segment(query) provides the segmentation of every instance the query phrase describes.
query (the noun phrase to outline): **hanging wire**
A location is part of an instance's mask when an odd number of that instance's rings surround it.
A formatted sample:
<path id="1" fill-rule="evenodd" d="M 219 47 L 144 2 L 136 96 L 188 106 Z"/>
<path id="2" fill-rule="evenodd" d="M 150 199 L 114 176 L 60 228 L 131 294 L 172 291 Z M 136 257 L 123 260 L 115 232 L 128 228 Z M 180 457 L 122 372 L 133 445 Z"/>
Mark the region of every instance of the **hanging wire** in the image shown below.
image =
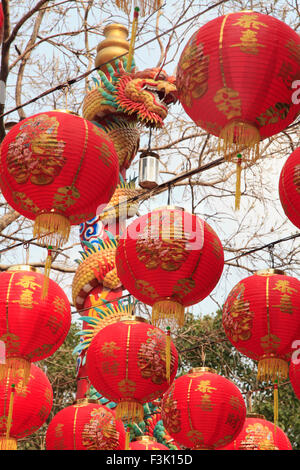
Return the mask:
<path id="1" fill-rule="evenodd" d="M 268 246 L 268 250 L 270 255 L 271 263 L 271 267 L 273 270 L 275 266 L 274 259 L 274 243 L 273 243 Z"/>

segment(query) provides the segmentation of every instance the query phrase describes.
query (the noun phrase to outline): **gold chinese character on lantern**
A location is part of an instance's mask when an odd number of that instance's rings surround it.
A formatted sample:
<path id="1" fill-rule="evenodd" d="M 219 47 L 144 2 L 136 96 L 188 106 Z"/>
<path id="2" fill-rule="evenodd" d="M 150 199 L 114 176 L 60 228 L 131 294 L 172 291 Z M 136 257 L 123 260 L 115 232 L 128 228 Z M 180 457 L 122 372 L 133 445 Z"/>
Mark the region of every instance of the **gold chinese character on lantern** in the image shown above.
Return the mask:
<path id="1" fill-rule="evenodd" d="M 35 282 L 35 278 L 33 276 L 27 275 L 25 275 L 20 278 L 19 282 L 16 283 L 16 285 L 20 286 L 26 289 L 30 289 L 35 290 L 38 286 L 39 288 L 43 287 L 39 284 Z"/>
<path id="2" fill-rule="evenodd" d="M 252 14 L 243 14 L 234 24 L 233 22 L 233 26 L 240 26 L 243 28 L 251 28 L 259 30 L 260 26 L 267 27 L 269 26 L 263 22 L 257 20 L 258 16 L 258 15 L 254 13 Z"/>
<path id="3" fill-rule="evenodd" d="M 239 97 L 239 92 L 229 88 L 225 87 L 218 90 L 214 97 L 214 101 L 219 111 L 223 113 L 228 119 L 232 119 L 232 118 L 241 116 L 241 100 Z"/>
<path id="4" fill-rule="evenodd" d="M 216 388 L 211 386 L 211 384 L 210 380 L 203 380 L 199 382 L 198 386 L 195 390 L 195 391 L 199 391 L 203 393 L 212 393 Z"/>
<path id="5" fill-rule="evenodd" d="M 281 292 L 283 294 L 292 294 L 293 292 L 297 292 L 297 289 L 290 287 L 290 284 L 288 280 L 280 280 L 278 281 L 277 281 L 276 285 L 273 289 L 273 290 L 277 290 Z"/>
<path id="6" fill-rule="evenodd" d="M 230 47 L 239 47 L 241 51 L 248 54 L 252 54 L 256 55 L 259 51 L 259 47 L 265 47 L 265 45 L 261 44 L 258 43 L 257 34 L 257 32 L 251 30 L 247 30 L 242 32 L 242 35 L 240 39 L 241 43 L 231 45 Z"/>
<path id="7" fill-rule="evenodd" d="M 24 289 L 21 294 L 19 299 L 17 300 L 13 300 L 12 302 L 14 303 L 18 303 L 21 307 L 25 308 L 32 309 L 34 304 L 35 304 L 39 303 L 33 300 L 34 291 L 32 291 L 29 289 Z"/>
<path id="8" fill-rule="evenodd" d="M 112 342 L 105 342 L 102 347 L 101 350 L 102 354 L 108 356 L 115 356 L 115 351 L 121 350 L 120 349 L 114 341 L 110 341 Z"/>

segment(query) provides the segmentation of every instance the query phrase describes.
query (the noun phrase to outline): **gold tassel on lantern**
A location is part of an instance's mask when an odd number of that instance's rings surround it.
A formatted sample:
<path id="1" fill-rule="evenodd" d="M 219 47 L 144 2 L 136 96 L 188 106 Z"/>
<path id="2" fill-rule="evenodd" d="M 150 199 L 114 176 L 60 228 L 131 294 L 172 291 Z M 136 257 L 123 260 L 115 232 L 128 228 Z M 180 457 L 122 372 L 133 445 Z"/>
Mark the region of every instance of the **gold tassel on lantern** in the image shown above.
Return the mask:
<path id="1" fill-rule="evenodd" d="M 47 213 L 42 213 L 37 216 L 34 223 L 33 235 L 38 239 L 43 242 L 46 246 L 51 245 L 58 248 L 68 241 L 71 225 L 69 219 L 63 215 L 53 212 Z"/>
<path id="2" fill-rule="evenodd" d="M 138 0 L 138 2 L 133 2 L 133 0 L 114 0 L 115 5 L 120 9 L 124 11 L 127 14 L 129 14 L 133 3 L 138 3 L 141 11 L 141 16 L 146 16 L 144 15 L 149 14 L 153 13 L 161 7 L 161 0 Z"/>
<path id="3" fill-rule="evenodd" d="M 129 450 L 130 440 L 130 430 L 131 426 L 132 425 L 128 424 L 126 433 L 125 438 L 125 450 Z"/>
<path id="4" fill-rule="evenodd" d="M 140 8 L 136 7 L 134 13 L 134 17 L 132 25 L 131 39 L 130 44 L 129 50 L 127 63 L 126 70 L 128 72 L 130 72 L 133 58 L 134 47 L 136 38 L 136 34 L 137 30 L 138 22 L 139 9 Z"/>
<path id="5" fill-rule="evenodd" d="M 163 300 L 155 302 L 152 308 L 152 322 L 155 326 L 159 326 L 160 321 L 169 320 L 175 320 L 178 326 L 182 327 L 184 323 L 184 306 L 176 301 L 165 299 L 167 300 Z"/>
<path id="6" fill-rule="evenodd" d="M 42 293 L 42 299 L 44 299 L 48 296 L 49 280 L 52 262 L 52 249 L 53 249 L 50 245 L 48 248 L 48 253 L 45 264 L 44 275 L 44 279 Z"/>
<path id="7" fill-rule="evenodd" d="M 170 377 L 171 359 L 171 344 L 170 327 L 167 327 L 166 346 L 166 378 L 168 382 L 169 384 L 170 382 Z"/>
<path id="8" fill-rule="evenodd" d="M 15 390 L 15 386 L 13 383 L 11 386 L 11 390 L 9 402 L 9 406 L 7 419 L 6 426 L 6 432 L 5 437 L 0 437 L 0 450 L 17 450 L 17 442 L 15 438 L 10 437 L 10 432 L 12 424 L 13 408 Z"/>
<path id="9" fill-rule="evenodd" d="M 289 365 L 286 361 L 280 358 L 270 355 L 270 356 L 261 358 L 258 363 L 258 370 L 257 377 L 258 381 L 266 381 L 270 380 L 274 382 L 279 379 L 284 380 L 288 378 Z"/>
<path id="10" fill-rule="evenodd" d="M 261 139 L 259 131 L 254 125 L 243 122 L 233 121 L 224 126 L 220 134 L 220 138 L 218 144 L 218 151 L 224 153 L 224 156 L 227 161 L 232 161 L 235 155 L 242 152 L 245 156 L 247 161 L 255 162 L 259 157 L 259 144 Z"/>
<path id="11" fill-rule="evenodd" d="M 7 379 L 8 377 L 13 380 L 17 377 L 23 377 L 23 382 L 26 386 L 30 376 L 31 365 L 30 361 L 23 358 L 15 357 L 7 357 L 4 364 L 0 364 L 0 381 Z"/>
<path id="12" fill-rule="evenodd" d="M 241 180 L 242 160 L 242 155 L 240 154 L 237 155 L 236 172 L 236 182 L 235 201 L 235 210 L 239 210 L 240 209 L 241 189 Z"/>
<path id="13" fill-rule="evenodd" d="M 142 421 L 144 416 L 144 412 L 143 405 L 140 403 L 136 401 L 128 399 L 129 400 L 123 400 L 118 403 L 116 409 L 116 419 L 120 419 L 124 422 L 129 423 L 137 422 L 138 423 Z"/>
<path id="14" fill-rule="evenodd" d="M 278 383 L 276 380 L 274 383 L 274 434 L 276 433 L 276 429 L 278 421 L 278 410 L 279 406 L 278 389 Z"/>

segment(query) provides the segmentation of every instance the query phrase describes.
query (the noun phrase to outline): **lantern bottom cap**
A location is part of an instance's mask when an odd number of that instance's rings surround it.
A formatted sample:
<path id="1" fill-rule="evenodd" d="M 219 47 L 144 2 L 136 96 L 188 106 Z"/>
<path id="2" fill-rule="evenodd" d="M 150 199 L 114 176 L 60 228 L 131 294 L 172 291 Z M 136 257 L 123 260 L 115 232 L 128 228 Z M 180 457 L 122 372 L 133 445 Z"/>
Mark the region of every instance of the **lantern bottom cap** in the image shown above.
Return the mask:
<path id="1" fill-rule="evenodd" d="M 8 438 L 0 436 L 0 451 L 5 450 L 17 450 L 17 441 L 15 438 L 9 437 Z"/>
<path id="2" fill-rule="evenodd" d="M 144 409 L 142 404 L 136 400 L 128 398 L 121 401 L 117 404 L 116 410 L 116 419 L 120 419 L 124 422 L 129 423 L 138 423 L 142 421 L 144 417 Z"/>
<path id="3" fill-rule="evenodd" d="M 154 303 L 152 309 L 152 323 L 158 327 L 161 322 L 165 321 L 170 322 L 176 321 L 174 322 L 181 328 L 184 324 L 184 306 L 178 302 L 171 300 L 167 299 L 165 300 L 161 300 Z"/>
<path id="4" fill-rule="evenodd" d="M 288 362 L 281 358 L 270 355 L 271 356 L 265 356 L 260 359 L 258 363 L 258 368 L 257 377 L 258 381 L 267 381 L 271 380 L 274 382 L 277 380 L 286 379 L 288 378 L 289 366 Z"/>
<path id="5" fill-rule="evenodd" d="M 227 161 L 236 161 L 237 154 L 242 154 L 242 162 L 255 162 L 259 157 L 259 144 L 261 139 L 259 129 L 253 124 L 241 121 L 232 121 L 227 123 L 221 131 L 219 136 L 220 138 L 218 146 L 219 152 L 223 152 L 224 156 Z"/>
<path id="6" fill-rule="evenodd" d="M 54 212 L 45 212 L 38 215 L 35 220 L 34 225 L 33 235 L 39 239 L 47 246 L 51 246 L 57 248 L 61 247 L 67 241 L 69 237 L 71 224 L 68 218 L 61 214 Z"/>

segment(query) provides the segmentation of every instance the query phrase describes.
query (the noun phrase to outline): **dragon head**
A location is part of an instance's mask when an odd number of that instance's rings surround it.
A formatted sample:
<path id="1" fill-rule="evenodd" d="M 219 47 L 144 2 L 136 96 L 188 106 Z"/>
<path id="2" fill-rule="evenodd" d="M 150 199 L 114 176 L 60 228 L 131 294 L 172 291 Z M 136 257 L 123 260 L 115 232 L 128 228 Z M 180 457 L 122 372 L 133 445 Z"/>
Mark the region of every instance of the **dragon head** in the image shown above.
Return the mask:
<path id="1" fill-rule="evenodd" d="M 114 67 L 108 65 L 109 75 L 105 75 L 102 71 L 98 71 L 101 81 L 94 79 L 95 87 L 87 94 L 83 104 L 83 117 L 89 120 L 99 122 L 111 115 L 120 115 L 129 121 L 139 122 L 146 126 L 159 128 L 163 126 L 163 122 L 168 113 L 168 106 L 177 101 L 176 92 L 175 77 L 169 76 L 162 70 L 158 68 L 147 69 L 143 71 L 136 71 L 135 66 L 132 67 L 130 72 L 126 72 L 126 59 L 122 60 L 115 60 Z"/>

